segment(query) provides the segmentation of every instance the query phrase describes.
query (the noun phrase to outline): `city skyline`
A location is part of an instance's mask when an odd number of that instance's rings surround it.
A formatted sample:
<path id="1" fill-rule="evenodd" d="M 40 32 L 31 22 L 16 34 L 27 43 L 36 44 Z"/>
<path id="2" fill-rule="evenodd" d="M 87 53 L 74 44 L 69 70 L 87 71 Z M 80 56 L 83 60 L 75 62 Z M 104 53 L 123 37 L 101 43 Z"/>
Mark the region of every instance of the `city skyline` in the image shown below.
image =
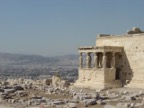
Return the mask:
<path id="1" fill-rule="evenodd" d="M 15 0 L 11 1 L 11 0 L 5 1 L 0 1 L 0 52 L 8 53 L 29 54 L 48 56 L 56 56 L 70 54 L 78 54 L 77 48 L 81 46 L 88 46 L 95 45 L 95 41 L 96 35 L 100 33 L 109 34 L 123 34 L 127 32 L 124 30 L 128 30 L 134 27 L 139 27 L 144 31 L 144 26 L 142 22 L 144 22 L 144 17 L 142 13 L 144 9 L 143 5 L 144 1 L 142 0 L 137 1 L 123 0 L 119 1 L 111 0 L 107 1 L 103 0 L 77 0 L 79 1 L 73 0 L 51 0 L 53 1 L 47 0 L 42 1 L 38 0 L 30 0 L 32 1 L 27 0 L 23 1 Z"/>

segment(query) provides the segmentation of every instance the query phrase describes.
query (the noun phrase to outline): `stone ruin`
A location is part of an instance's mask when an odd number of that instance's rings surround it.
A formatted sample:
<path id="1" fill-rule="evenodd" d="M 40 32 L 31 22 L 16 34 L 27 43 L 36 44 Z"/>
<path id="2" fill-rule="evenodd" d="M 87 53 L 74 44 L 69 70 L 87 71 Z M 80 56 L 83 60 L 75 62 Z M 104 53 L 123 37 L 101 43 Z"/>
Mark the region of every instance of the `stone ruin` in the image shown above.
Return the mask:
<path id="1" fill-rule="evenodd" d="M 144 37 L 144 32 L 138 28 L 134 27 L 133 29 L 127 32 L 127 34 L 123 35 L 117 35 L 119 36 L 113 35 L 101 34 L 96 37 L 96 44 L 95 46 L 91 46 L 83 47 L 78 48 L 80 56 L 79 59 L 78 79 L 75 83 L 74 85 L 75 87 L 88 88 L 94 89 L 98 88 L 103 89 L 121 87 L 143 88 L 144 88 L 143 83 L 144 85 L 144 41 L 143 43 Z"/>
<path id="2" fill-rule="evenodd" d="M 140 28 L 134 27 L 133 26 L 132 30 L 130 30 L 126 33 L 129 34 L 135 34 L 140 33 L 144 33 L 144 31 L 140 30 Z"/>

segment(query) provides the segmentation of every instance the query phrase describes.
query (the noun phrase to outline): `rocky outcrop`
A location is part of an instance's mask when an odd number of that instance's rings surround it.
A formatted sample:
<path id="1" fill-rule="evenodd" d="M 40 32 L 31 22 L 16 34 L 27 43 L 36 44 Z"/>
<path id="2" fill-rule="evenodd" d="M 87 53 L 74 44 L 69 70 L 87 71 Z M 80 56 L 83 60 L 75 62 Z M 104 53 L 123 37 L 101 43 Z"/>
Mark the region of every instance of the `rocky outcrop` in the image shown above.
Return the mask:
<path id="1" fill-rule="evenodd" d="M 71 84 L 67 81 L 63 80 L 62 81 L 60 77 L 54 76 L 52 78 L 52 86 L 55 87 L 69 87 L 70 85 Z"/>

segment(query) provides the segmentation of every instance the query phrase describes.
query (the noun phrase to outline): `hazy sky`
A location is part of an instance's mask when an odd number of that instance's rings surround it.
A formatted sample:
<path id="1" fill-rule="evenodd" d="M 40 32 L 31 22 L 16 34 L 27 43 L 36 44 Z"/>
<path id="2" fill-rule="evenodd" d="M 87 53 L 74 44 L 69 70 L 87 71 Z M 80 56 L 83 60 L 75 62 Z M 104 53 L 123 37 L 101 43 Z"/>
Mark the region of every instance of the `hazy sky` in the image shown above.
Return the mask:
<path id="1" fill-rule="evenodd" d="M 77 54 L 77 48 L 81 46 L 88 46 L 95 45 L 95 41 L 96 35 L 100 33 L 113 34 L 125 34 L 127 30 L 131 29 L 133 27 L 139 27 L 144 31 L 144 0 L 0 0 L 0 52 L 10 53 L 31 54 L 50 56 L 70 54 Z"/>

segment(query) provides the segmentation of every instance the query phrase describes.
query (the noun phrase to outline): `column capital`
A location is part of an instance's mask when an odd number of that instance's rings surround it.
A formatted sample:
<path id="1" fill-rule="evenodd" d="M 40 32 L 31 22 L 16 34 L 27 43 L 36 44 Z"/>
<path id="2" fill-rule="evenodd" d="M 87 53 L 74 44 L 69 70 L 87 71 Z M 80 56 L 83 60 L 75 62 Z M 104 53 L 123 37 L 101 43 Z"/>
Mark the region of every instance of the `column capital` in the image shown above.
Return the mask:
<path id="1" fill-rule="evenodd" d="M 87 52 L 87 55 L 90 55 L 91 53 L 92 52 Z"/>
<path id="2" fill-rule="evenodd" d="M 103 56 L 106 56 L 106 53 L 108 52 L 103 52 Z"/>
<path id="3" fill-rule="evenodd" d="M 97 56 L 98 52 L 94 52 L 94 56 Z"/>
<path id="4" fill-rule="evenodd" d="M 94 52 L 94 55 L 97 55 L 98 52 Z"/>
<path id="5" fill-rule="evenodd" d="M 115 56 L 116 52 L 112 52 L 112 56 Z"/>

